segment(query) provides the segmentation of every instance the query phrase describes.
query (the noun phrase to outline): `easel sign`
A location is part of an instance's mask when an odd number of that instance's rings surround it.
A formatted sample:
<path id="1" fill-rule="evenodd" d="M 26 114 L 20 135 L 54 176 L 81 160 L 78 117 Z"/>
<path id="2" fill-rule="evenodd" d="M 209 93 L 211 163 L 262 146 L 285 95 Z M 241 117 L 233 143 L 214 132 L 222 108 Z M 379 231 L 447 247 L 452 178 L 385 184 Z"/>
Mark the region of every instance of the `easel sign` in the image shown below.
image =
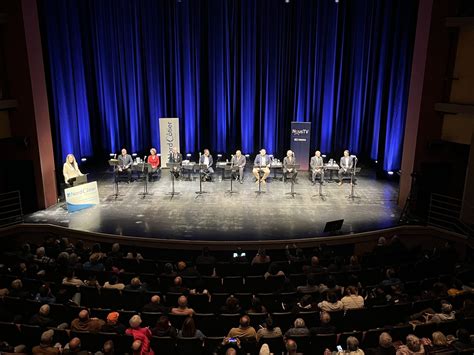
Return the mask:
<path id="1" fill-rule="evenodd" d="M 97 183 L 96 180 L 92 182 L 68 188 L 64 190 L 65 194 L 67 208 L 69 213 L 74 212 L 94 206 L 99 204 L 99 199 Z"/>

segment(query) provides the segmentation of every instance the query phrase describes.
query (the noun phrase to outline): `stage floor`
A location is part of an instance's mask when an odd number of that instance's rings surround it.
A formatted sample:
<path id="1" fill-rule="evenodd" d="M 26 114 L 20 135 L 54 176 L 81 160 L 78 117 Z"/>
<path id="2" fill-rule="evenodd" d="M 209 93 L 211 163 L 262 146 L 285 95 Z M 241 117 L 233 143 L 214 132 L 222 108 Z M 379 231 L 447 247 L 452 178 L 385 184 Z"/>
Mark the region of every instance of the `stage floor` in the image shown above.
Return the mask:
<path id="1" fill-rule="evenodd" d="M 325 235 L 323 231 L 326 222 L 344 218 L 343 233 L 359 232 L 396 226 L 401 212 L 397 205 L 398 183 L 375 179 L 375 172 L 367 170 L 358 180 L 355 190 L 356 199 L 349 199 L 350 184 L 325 183 L 322 188 L 324 197 L 318 196 L 318 185 L 312 186 L 305 171 L 300 173 L 295 189 L 297 195 L 293 198 L 285 194 L 290 191 L 291 184 L 272 179 L 261 189 L 267 192 L 258 196 L 255 192 L 259 188 L 255 183 L 250 171 L 246 172 L 244 184 L 233 183 L 234 191 L 239 192 L 231 196 L 225 192 L 230 188 L 230 180 L 203 183 L 203 189 L 207 193 L 198 198 L 195 192 L 199 190 L 199 180 L 175 182 L 175 190 L 181 194 L 172 198 L 166 194 L 172 190 L 169 171 L 164 170 L 160 180 L 148 184 L 148 191 L 154 194 L 143 198 L 138 194 L 143 192 L 143 182 L 119 183 L 120 196 L 114 199 L 112 174 L 108 172 L 92 175 L 89 181 L 97 179 L 101 205 L 69 214 L 62 203 L 26 216 L 25 221 L 29 223 L 47 223 L 67 227 L 72 229 L 120 235 L 183 240 L 261 240 L 303 238 Z"/>

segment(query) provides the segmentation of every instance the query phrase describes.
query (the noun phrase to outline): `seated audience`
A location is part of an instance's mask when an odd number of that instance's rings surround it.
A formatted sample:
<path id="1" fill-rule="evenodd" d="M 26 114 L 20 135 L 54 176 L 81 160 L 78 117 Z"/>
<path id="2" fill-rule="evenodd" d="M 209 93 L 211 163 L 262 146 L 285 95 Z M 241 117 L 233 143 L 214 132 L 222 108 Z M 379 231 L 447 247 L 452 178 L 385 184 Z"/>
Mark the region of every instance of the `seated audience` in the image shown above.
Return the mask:
<path id="1" fill-rule="evenodd" d="M 149 303 L 148 303 L 142 308 L 142 312 L 151 312 L 168 313 L 169 309 L 169 308 L 161 304 L 161 299 L 159 295 L 153 295 L 151 298 Z"/>
<path id="2" fill-rule="evenodd" d="M 294 323 L 292 328 L 288 329 L 284 336 L 286 337 L 284 338 L 289 338 L 293 336 L 310 336 L 310 332 L 308 328 L 306 326 L 305 322 L 302 318 L 298 318 L 294 321 Z"/>
<path id="3" fill-rule="evenodd" d="M 470 336 L 469 331 L 463 328 L 457 330 L 456 334 L 457 340 L 453 341 L 452 345 L 456 350 L 461 351 L 468 349 L 473 349 L 473 354 L 474 352 L 474 345 L 471 340 Z"/>
<path id="4" fill-rule="evenodd" d="M 55 321 L 50 317 L 49 318 L 50 310 L 50 306 L 47 304 L 43 304 L 45 305 L 42 305 L 37 313 L 30 318 L 29 324 L 33 325 L 37 325 L 43 327 L 43 328 L 50 327 L 54 327 L 58 323 Z"/>
<path id="5" fill-rule="evenodd" d="M 106 322 L 101 328 L 99 331 L 108 333 L 125 334 L 126 327 L 121 323 L 119 322 L 119 318 L 120 314 L 117 312 L 110 312 L 107 317 Z"/>
<path id="6" fill-rule="evenodd" d="M 285 276 L 285 274 L 281 269 L 280 271 L 279 267 L 277 263 L 271 263 L 269 266 L 268 271 L 264 274 L 264 278 L 267 279 L 271 276 Z"/>
<path id="7" fill-rule="evenodd" d="M 389 333 L 385 332 L 384 332 L 380 334 L 379 339 L 379 343 L 377 348 L 369 349 L 367 349 L 366 353 L 370 355 L 394 355 L 396 354 L 396 350 L 392 342 L 392 338 Z"/>
<path id="8" fill-rule="evenodd" d="M 310 294 L 317 293 L 319 290 L 319 288 L 317 284 L 316 285 L 316 280 L 312 275 L 308 275 L 306 282 L 306 285 L 298 286 L 297 288 L 297 292 L 305 294 L 306 293 L 312 293 Z"/>
<path id="9" fill-rule="evenodd" d="M 339 301 L 335 292 L 328 292 L 326 296 L 326 300 L 321 301 L 323 302 L 318 303 L 318 306 L 320 310 L 330 312 L 343 310 L 344 309 L 344 305 L 340 300 Z"/>
<path id="10" fill-rule="evenodd" d="M 64 348 L 62 354 L 71 354 L 84 355 L 88 355 L 89 353 L 88 351 L 82 350 L 81 349 L 81 340 L 77 337 L 73 337 L 69 342 Z"/>
<path id="11" fill-rule="evenodd" d="M 329 312 L 323 311 L 320 314 L 320 325 L 316 327 L 312 327 L 309 332 L 314 335 L 319 334 L 329 334 L 336 333 L 336 327 L 331 324 L 331 317 Z"/>
<path id="12" fill-rule="evenodd" d="M 256 340 L 256 332 L 254 328 L 250 325 L 250 317 L 246 315 L 245 315 L 240 318 L 239 325 L 239 327 L 235 328 L 231 328 L 227 336 L 229 338 L 239 338 L 247 340 Z"/>
<path id="13" fill-rule="evenodd" d="M 35 355 L 48 355 L 61 354 L 61 349 L 60 343 L 53 347 L 53 343 L 54 331 L 51 329 L 48 330 L 43 332 L 41 336 L 40 343 L 39 345 L 33 347 L 32 350 L 32 354 Z"/>
<path id="14" fill-rule="evenodd" d="M 285 343 L 285 347 L 287 351 L 287 355 L 296 355 L 298 354 L 297 349 L 297 344 L 294 340 L 290 339 L 287 339 Z"/>
<path id="15" fill-rule="evenodd" d="M 454 350 L 454 348 L 449 344 L 445 335 L 441 332 L 437 331 L 432 334 L 432 340 L 430 344 L 428 344 L 424 345 L 425 352 L 428 354 L 433 354 L 446 353 Z"/>
<path id="16" fill-rule="evenodd" d="M 405 345 L 401 345 L 397 350 L 396 354 L 399 355 L 412 355 L 425 354 L 424 347 L 419 338 L 414 335 L 411 334 L 406 337 L 406 341 Z"/>
<path id="17" fill-rule="evenodd" d="M 129 285 L 128 285 L 124 288 L 125 290 L 134 291 L 145 291 L 147 290 L 147 286 L 146 283 L 142 283 L 139 277 L 135 277 L 133 278 L 132 278 Z"/>
<path id="18" fill-rule="evenodd" d="M 359 348 L 359 341 L 356 337 L 350 336 L 349 336 L 346 341 L 347 351 L 345 352 L 351 355 L 364 355 L 364 351 L 363 350 Z"/>
<path id="19" fill-rule="evenodd" d="M 66 274 L 67 275 L 63 278 L 62 283 L 64 285 L 72 286 L 76 286 L 79 287 L 84 285 L 84 282 L 75 276 L 75 273 L 73 269 L 67 269 Z"/>
<path id="20" fill-rule="evenodd" d="M 362 296 L 358 295 L 358 291 L 357 287 L 353 286 L 349 286 L 346 290 L 346 296 L 344 296 L 341 300 L 345 310 L 352 309 L 359 309 L 364 307 L 364 299 Z"/>
<path id="21" fill-rule="evenodd" d="M 170 321 L 169 321 L 168 317 L 164 316 L 161 316 L 152 330 L 152 334 L 155 336 L 162 337 L 171 337 L 175 338 L 177 336 L 177 332 L 175 328 L 172 326 Z"/>
<path id="22" fill-rule="evenodd" d="M 105 323 L 103 320 L 96 318 L 89 318 L 89 310 L 81 310 L 79 313 L 78 318 L 74 319 L 71 323 L 71 330 L 80 331 L 99 332 L 102 327 Z"/>
<path id="23" fill-rule="evenodd" d="M 171 314 L 193 316 L 195 312 L 194 311 L 193 309 L 188 307 L 188 301 L 186 296 L 180 296 L 178 299 L 178 307 L 173 307 L 170 312 Z"/>
<path id="24" fill-rule="evenodd" d="M 273 319 L 269 316 L 268 316 L 265 321 L 263 327 L 258 330 L 256 336 L 257 342 L 261 340 L 259 339 L 266 338 L 273 338 L 282 337 L 282 332 L 280 328 L 274 326 Z"/>
<path id="25" fill-rule="evenodd" d="M 125 284 L 119 281 L 118 275 L 112 274 L 109 279 L 109 281 L 106 281 L 103 286 L 103 288 L 114 289 L 122 290 L 125 288 Z"/>
<path id="26" fill-rule="evenodd" d="M 266 255 L 266 250 L 262 248 L 260 249 L 259 249 L 257 253 L 251 262 L 252 265 L 257 264 L 263 264 L 270 263 L 271 259 L 270 260 L 270 256 Z"/>
<path id="27" fill-rule="evenodd" d="M 170 292 L 177 293 L 186 293 L 188 290 L 188 288 L 182 285 L 182 278 L 179 276 L 178 276 L 174 278 L 173 282 L 173 286 L 170 287 L 168 291 Z"/>
<path id="28" fill-rule="evenodd" d="M 35 299 L 37 302 L 49 304 L 56 303 L 56 299 L 48 285 L 45 284 L 40 287 L 38 292 L 35 297 Z"/>
<path id="29" fill-rule="evenodd" d="M 198 338 L 202 340 L 206 337 L 205 336 L 199 329 L 196 329 L 195 323 L 193 318 L 191 317 L 187 317 L 184 321 L 181 330 L 178 332 L 177 337 L 180 338 Z"/>
<path id="30" fill-rule="evenodd" d="M 232 296 L 230 296 L 225 300 L 225 305 L 221 307 L 220 311 L 221 313 L 230 314 L 240 313 L 242 309 L 239 301 L 236 297 Z"/>

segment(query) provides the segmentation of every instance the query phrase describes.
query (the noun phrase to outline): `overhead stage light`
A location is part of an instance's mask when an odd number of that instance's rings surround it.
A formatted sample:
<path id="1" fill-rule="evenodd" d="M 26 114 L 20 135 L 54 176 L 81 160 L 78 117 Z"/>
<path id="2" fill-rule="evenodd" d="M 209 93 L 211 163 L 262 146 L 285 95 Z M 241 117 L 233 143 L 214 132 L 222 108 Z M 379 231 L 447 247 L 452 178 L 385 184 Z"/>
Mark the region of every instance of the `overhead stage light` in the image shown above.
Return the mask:
<path id="1" fill-rule="evenodd" d="M 392 175 L 395 173 L 392 171 L 388 171 L 387 173 L 388 175 Z"/>
<path id="2" fill-rule="evenodd" d="M 86 157 L 82 157 L 81 160 L 82 162 L 86 162 L 87 160 L 87 158 Z"/>

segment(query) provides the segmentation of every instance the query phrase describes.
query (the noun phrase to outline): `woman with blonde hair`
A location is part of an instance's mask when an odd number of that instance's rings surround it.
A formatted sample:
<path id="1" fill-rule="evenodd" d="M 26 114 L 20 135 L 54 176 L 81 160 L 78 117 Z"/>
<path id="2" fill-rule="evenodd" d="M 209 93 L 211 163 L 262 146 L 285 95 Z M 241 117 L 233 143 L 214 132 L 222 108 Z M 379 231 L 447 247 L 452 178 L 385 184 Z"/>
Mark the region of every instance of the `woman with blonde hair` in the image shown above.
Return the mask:
<path id="1" fill-rule="evenodd" d="M 65 183 L 70 185 L 70 179 L 83 175 L 79 168 L 76 160 L 74 155 L 72 154 L 68 154 L 65 162 L 63 165 L 63 174 L 65 182 Z"/>

